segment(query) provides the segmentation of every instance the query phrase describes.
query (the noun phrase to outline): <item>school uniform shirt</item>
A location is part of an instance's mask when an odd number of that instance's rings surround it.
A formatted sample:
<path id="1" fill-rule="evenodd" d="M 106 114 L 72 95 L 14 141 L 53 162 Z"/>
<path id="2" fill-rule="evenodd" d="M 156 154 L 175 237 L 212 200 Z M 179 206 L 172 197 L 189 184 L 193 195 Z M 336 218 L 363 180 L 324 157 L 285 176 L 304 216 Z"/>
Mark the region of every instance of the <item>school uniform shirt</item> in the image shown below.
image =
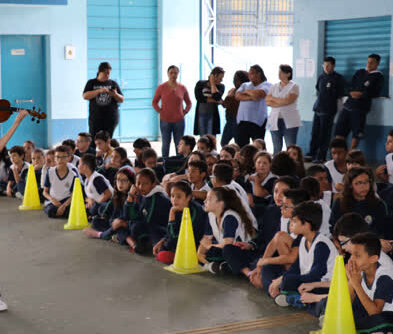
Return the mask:
<path id="1" fill-rule="evenodd" d="M 393 153 L 388 153 L 385 158 L 387 170 L 388 178 L 388 182 L 392 184 L 393 184 Z"/>
<path id="2" fill-rule="evenodd" d="M 331 191 L 323 191 L 321 200 L 326 204 L 327 204 L 329 208 L 331 208 L 333 204 L 334 200 L 333 192 Z"/>
<path id="3" fill-rule="evenodd" d="M 74 154 L 73 157 L 72 161 L 69 162 L 76 167 L 78 167 L 80 159 L 80 157 Z"/>
<path id="4" fill-rule="evenodd" d="M 371 106 L 372 98 L 378 97 L 381 91 L 384 82 L 384 78 L 381 72 L 377 70 L 375 71 L 369 72 L 365 69 L 361 69 L 356 72 L 352 78 L 351 87 L 350 91 L 359 91 L 363 93 L 361 97 L 357 99 L 352 98 L 350 94 L 343 107 L 348 110 L 357 110 L 361 112 L 366 112 L 370 111 Z"/>
<path id="5" fill-rule="evenodd" d="M 87 151 L 85 152 L 81 152 L 79 151 L 81 150 L 77 149 L 74 155 L 79 156 L 77 157 L 82 157 L 83 155 L 87 153 L 91 154 L 95 156 L 96 154 L 96 150 L 90 146 L 89 146 Z"/>
<path id="6" fill-rule="evenodd" d="M 393 239 L 393 226 L 391 218 L 389 216 L 389 210 L 385 202 L 380 199 L 376 207 L 369 207 L 367 200 L 361 201 L 354 201 L 353 208 L 349 211 L 355 212 L 360 214 L 369 226 L 370 231 L 375 233 L 381 238 L 389 240 Z M 341 209 L 341 202 L 339 198 L 335 200 L 333 205 L 329 222 L 330 228 L 332 232 L 335 225 L 338 220 L 344 213 Z"/>
<path id="7" fill-rule="evenodd" d="M 158 180 L 160 181 L 158 182 L 161 182 L 163 177 L 164 177 L 165 173 L 164 166 L 161 164 L 157 164 L 156 166 L 152 168 L 154 171 Z"/>
<path id="8" fill-rule="evenodd" d="M 71 195 L 75 178 L 80 176 L 77 170 L 73 165 L 68 163 L 67 166 L 68 170 L 66 174 L 63 178 L 60 178 L 58 174 L 57 167 L 50 167 L 47 172 L 45 182 L 43 186 L 49 188 L 49 195 L 59 201 L 69 198 Z M 48 200 L 44 202 L 46 206 L 52 202 Z"/>
<path id="9" fill-rule="evenodd" d="M 331 281 L 335 259 L 338 254 L 337 250 L 332 241 L 328 238 L 319 233 L 315 237 L 309 249 L 306 246 L 306 238 L 302 237 L 299 247 L 299 255 L 297 260 L 283 276 L 292 275 L 297 276 L 297 279 L 302 283 L 324 281 Z"/>
<path id="10" fill-rule="evenodd" d="M 321 199 L 314 202 L 317 203 L 321 205 L 322 211 L 322 221 L 321 225 L 319 229 L 319 232 L 323 235 L 329 238 L 331 237 L 329 221 L 330 220 L 331 210 L 329 206 Z"/>
<path id="11" fill-rule="evenodd" d="M 24 161 L 21 169 L 19 173 L 19 177 L 24 180 L 27 176 L 28 171 L 29 167 L 30 164 L 25 161 Z M 11 168 L 10 167 L 8 174 L 8 181 L 16 182 L 15 181 L 14 174 Z"/>
<path id="12" fill-rule="evenodd" d="M 238 213 L 232 210 L 227 210 L 224 214 L 221 221 L 221 227 L 218 226 L 217 222 L 217 218 L 215 214 L 210 211 L 208 215 L 209 219 L 209 223 L 206 228 L 205 235 L 213 236 L 216 243 L 223 243 L 225 238 L 233 238 L 235 242 L 238 241 L 249 241 L 250 237 L 246 234 L 243 223 Z"/>
<path id="13" fill-rule="evenodd" d="M 267 119 L 267 107 L 265 99 L 266 98 L 262 98 L 257 101 L 250 100 L 248 101 L 240 101 L 240 102 L 237 114 L 237 122 L 238 124 L 243 121 L 251 122 L 261 127 Z M 271 86 L 271 83 L 265 81 L 256 86 L 251 82 L 246 82 L 241 85 L 235 93 L 240 93 L 246 90 L 263 90 L 267 96 Z"/>
<path id="14" fill-rule="evenodd" d="M 261 183 L 262 187 L 263 187 L 268 191 L 271 196 L 273 192 L 273 190 L 274 184 L 278 177 L 272 173 L 270 171 L 269 173 Z M 252 192 L 255 196 L 255 185 L 254 181 L 250 181 L 250 182 L 252 186 Z"/>
<path id="15" fill-rule="evenodd" d="M 318 97 L 314 104 L 313 109 L 316 113 L 323 114 L 335 115 L 337 111 L 337 100 L 345 95 L 344 88 L 345 84 L 343 76 L 337 72 L 333 71 L 332 73 L 328 74 L 324 72 L 319 76 L 316 86 L 316 89 L 318 93 Z"/>
<path id="16" fill-rule="evenodd" d="M 115 184 L 115 176 L 118 171 L 118 169 L 113 167 L 105 168 L 105 166 L 101 166 L 103 167 L 98 168 L 97 172 L 105 177 L 110 183 L 113 187 Z"/>
<path id="17" fill-rule="evenodd" d="M 210 191 L 211 187 L 205 182 L 203 186 L 199 189 L 196 191 L 206 191 L 206 192 Z M 191 184 L 191 188 L 193 191 L 196 190 L 195 187 L 195 185 L 193 184 Z"/>
<path id="18" fill-rule="evenodd" d="M 106 190 L 107 190 L 108 188 L 113 196 L 113 189 L 109 181 L 102 175 L 95 171 L 94 171 L 92 175 L 87 179 L 84 182 L 84 187 L 85 193 L 87 197 L 92 199 L 96 202 L 100 202 Z"/>
<path id="19" fill-rule="evenodd" d="M 200 241 L 205 233 L 207 225 L 209 224 L 209 220 L 208 215 L 200 204 L 194 200 L 191 200 L 189 207 L 192 224 L 196 250 L 199 246 Z M 177 212 L 175 216 L 175 220 L 168 222 L 167 231 L 165 238 L 165 241 L 162 249 L 175 252 L 176 250 L 178 238 L 180 231 L 182 219 L 183 212 Z"/>
<path id="20" fill-rule="evenodd" d="M 334 193 L 338 193 L 335 186 L 339 183 L 342 183 L 343 181 L 344 174 L 338 171 L 338 170 L 336 167 L 334 160 L 331 160 L 325 163 L 325 167 L 327 168 L 328 173 L 331 180 L 332 188 L 332 192 Z"/>
<path id="21" fill-rule="evenodd" d="M 271 107 L 271 112 L 268 119 L 267 124 L 267 128 L 271 131 L 278 131 L 278 119 L 281 118 L 284 120 L 285 125 L 287 129 L 290 128 L 300 127 L 302 125 L 299 113 L 297 109 L 297 100 L 291 104 L 279 107 Z M 289 81 L 288 85 L 281 87 L 280 82 L 271 86 L 269 93 L 274 97 L 281 98 L 285 98 L 292 94 L 299 96 L 299 87 L 294 81 Z"/>

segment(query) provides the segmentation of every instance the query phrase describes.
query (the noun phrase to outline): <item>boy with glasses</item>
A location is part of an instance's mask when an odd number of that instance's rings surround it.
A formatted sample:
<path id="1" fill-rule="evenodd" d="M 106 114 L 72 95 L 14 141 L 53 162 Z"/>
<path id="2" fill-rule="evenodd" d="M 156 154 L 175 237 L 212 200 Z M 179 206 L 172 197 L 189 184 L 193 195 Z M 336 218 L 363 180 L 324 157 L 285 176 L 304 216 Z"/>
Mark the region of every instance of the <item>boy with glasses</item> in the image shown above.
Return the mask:
<path id="1" fill-rule="evenodd" d="M 81 132 L 80 134 L 79 132 L 76 142 L 76 148 L 75 155 L 81 157 L 86 153 L 89 153 L 95 155 L 96 153 L 95 149 L 91 146 L 92 138 L 90 134 L 85 132 Z"/>

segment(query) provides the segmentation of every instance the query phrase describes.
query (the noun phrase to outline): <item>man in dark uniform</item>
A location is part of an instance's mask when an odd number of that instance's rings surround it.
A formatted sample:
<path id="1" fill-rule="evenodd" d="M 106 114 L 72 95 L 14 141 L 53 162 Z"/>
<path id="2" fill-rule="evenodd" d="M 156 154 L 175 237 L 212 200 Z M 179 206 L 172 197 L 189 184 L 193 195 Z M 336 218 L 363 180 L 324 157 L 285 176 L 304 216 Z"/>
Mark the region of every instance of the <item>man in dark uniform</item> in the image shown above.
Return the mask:
<path id="1" fill-rule="evenodd" d="M 316 86 L 318 96 L 313 108 L 314 114 L 312 132 L 312 137 L 310 145 L 310 155 L 314 163 L 320 163 L 326 161 L 326 156 L 329 146 L 331 134 L 334 118 L 337 112 L 337 101 L 344 96 L 344 86 L 345 84 L 343 76 L 334 71 L 335 65 L 335 58 L 331 57 L 325 57 L 323 65 L 323 72 L 319 77 Z"/>
<path id="2" fill-rule="evenodd" d="M 339 116 L 335 132 L 335 136 L 341 138 L 346 138 L 351 130 L 352 132 L 351 150 L 357 147 L 360 141 L 364 136 L 364 131 L 367 115 L 371 107 L 372 98 L 378 97 L 382 88 L 384 79 L 382 73 L 377 70 L 380 62 L 380 56 L 376 54 L 372 54 L 368 57 L 366 69 L 360 69 L 354 74 L 348 99 L 345 103 L 342 111 Z"/>

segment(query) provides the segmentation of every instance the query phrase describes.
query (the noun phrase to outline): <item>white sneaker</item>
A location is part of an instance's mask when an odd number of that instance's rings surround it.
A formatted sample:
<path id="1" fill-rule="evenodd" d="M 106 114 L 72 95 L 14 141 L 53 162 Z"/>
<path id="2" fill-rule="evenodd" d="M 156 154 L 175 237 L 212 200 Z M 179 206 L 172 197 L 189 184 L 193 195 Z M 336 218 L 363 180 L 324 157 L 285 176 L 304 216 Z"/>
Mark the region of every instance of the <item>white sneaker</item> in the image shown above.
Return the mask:
<path id="1" fill-rule="evenodd" d="M 8 309 L 8 307 L 6 303 L 0 299 L 0 312 L 3 311 L 9 310 Z"/>
<path id="2" fill-rule="evenodd" d="M 286 307 L 290 305 L 289 304 L 287 301 L 287 296 L 283 294 L 279 294 L 274 300 L 276 304 L 282 307 Z"/>

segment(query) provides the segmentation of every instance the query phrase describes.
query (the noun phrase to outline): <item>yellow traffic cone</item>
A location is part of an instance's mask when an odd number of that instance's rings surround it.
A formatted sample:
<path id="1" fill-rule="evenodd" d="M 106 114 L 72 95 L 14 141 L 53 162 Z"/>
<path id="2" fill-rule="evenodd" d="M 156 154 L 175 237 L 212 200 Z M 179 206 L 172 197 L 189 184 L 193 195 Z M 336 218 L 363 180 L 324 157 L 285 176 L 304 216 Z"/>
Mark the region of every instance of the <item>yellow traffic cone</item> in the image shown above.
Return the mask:
<path id="1" fill-rule="evenodd" d="M 329 292 L 326 310 L 322 329 L 320 331 L 312 332 L 310 333 L 329 334 L 355 334 L 356 332 L 351 302 L 345 269 L 343 256 L 337 256 L 335 262 L 334 270 Z"/>
<path id="2" fill-rule="evenodd" d="M 34 169 L 33 165 L 30 165 L 28 170 L 27 179 L 22 205 L 19 206 L 19 210 L 40 210 L 44 208 L 40 202 L 40 201 L 37 183 Z"/>
<path id="3" fill-rule="evenodd" d="M 88 223 L 85 205 L 80 180 L 79 178 L 75 178 L 73 190 L 69 216 L 67 224 L 64 225 L 64 229 L 71 230 L 83 229 L 89 226 Z"/>
<path id="4" fill-rule="evenodd" d="M 184 208 L 182 219 L 179 236 L 177 244 L 175 256 L 173 264 L 163 268 L 165 269 L 178 274 L 189 274 L 202 272 L 203 270 L 199 264 L 197 258 L 195 242 L 189 208 Z"/>

